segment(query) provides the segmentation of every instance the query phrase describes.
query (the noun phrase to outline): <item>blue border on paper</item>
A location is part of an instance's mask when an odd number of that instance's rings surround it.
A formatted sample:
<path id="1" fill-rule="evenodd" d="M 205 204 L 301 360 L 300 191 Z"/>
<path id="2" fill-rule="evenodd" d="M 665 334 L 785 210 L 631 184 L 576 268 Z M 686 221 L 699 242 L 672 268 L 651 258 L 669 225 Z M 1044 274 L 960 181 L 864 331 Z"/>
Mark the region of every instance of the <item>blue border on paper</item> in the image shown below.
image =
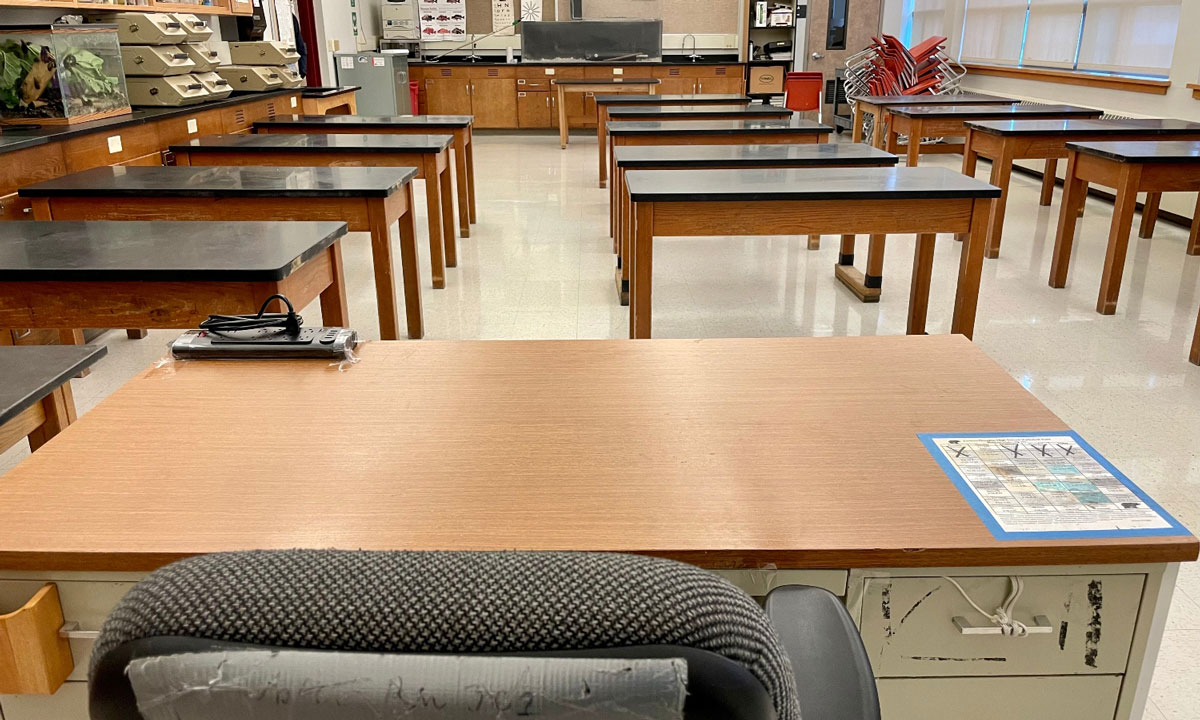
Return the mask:
<path id="1" fill-rule="evenodd" d="M 1086 442 L 1074 431 L 1058 430 L 1039 432 L 983 433 L 918 433 L 918 437 L 980 519 L 997 540 L 1086 539 L 1191 535 L 1188 530 Z M 992 514 L 945 455 L 934 443 L 935 438 L 982 438 L 1037 437 L 1063 434 L 1072 438 L 1075 442 L 1149 507 L 1169 523 L 1170 527 L 1120 530 L 1073 530 L 1030 532 L 1010 532 L 1003 530 Z"/>

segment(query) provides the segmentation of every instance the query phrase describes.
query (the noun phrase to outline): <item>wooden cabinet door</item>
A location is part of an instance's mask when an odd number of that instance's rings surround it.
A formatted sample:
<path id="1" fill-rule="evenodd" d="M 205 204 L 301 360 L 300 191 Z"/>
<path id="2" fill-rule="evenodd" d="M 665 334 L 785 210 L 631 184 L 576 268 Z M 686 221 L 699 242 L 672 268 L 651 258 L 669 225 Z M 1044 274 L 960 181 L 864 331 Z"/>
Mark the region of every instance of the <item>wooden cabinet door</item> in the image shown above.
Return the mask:
<path id="1" fill-rule="evenodd" d="M 518 128 L 518 118 L 516 90 L 516 80 L 512 78 L 482 78 L 470 80 L 470 93 L 472 112 L 475 118 L 475 128 Z"/>
<path id="2" fill-rule="evenodd" d="M 743 78 L 739 76 L 725 76 L 723 77 L 709 77 L 697 79 L 697 92 L 703 94 L 739 94 L 743 93 Z"/>
<path id="3" fill-rule="evenodd" d="M 662 81 L 656 89 L 656 93 L 665 95 L 672 94 L 694 94 L 696 91 L 696 82 L 695 78 L 671 76 L 660 79 Z"/>
<path id="4" fill-rule="evenodd" d="M 519 128 L 552 128 L 551 116 L 550 93 L 543 91 L 539 92 L 517 91 L 517 100 L 518 124 Z"/>
<path id="5" fill-rule="evenodd" d="M 464 78 L 427 78 L 425 82 L 427 110 L 429 115 L 472 115 L 472 105 L 469 93 L 469 81 Z"/>

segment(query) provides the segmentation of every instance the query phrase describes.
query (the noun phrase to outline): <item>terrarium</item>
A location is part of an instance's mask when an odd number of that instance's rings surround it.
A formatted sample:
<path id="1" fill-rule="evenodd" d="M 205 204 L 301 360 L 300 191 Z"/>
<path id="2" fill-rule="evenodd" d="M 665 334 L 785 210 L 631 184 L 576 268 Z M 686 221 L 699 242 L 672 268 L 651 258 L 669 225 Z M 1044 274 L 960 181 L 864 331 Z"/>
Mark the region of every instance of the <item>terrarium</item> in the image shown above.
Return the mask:
<path id="1" fill-rule="evenodd" d="M 63 124 L 81 122 L 125 114 L 131 111 L 124 77 L 121 54 L 115 25 L 56 25 L 0 26 L 0 122 L 14 124 Z"/>

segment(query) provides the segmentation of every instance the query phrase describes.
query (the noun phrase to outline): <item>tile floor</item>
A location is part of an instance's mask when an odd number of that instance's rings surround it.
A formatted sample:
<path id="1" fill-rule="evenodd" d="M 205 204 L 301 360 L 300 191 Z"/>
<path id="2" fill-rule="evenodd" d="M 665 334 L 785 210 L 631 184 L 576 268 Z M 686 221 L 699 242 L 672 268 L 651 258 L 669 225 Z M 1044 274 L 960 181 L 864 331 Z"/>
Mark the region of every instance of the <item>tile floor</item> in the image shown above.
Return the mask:
<path id="1" fill-rule="evenodd" d="M 1132 239 L 1118 314 L 1104 318 L 1093 311 L 1111 211 L 1107 203 L 1089 199 L 1067 288 L 1055 291 L 1046 285 L 1058 208 L 1037 206 L 1038 184 L 1028 177 L 1013 175 L 1002 257 L 985 264 L 975 340 L 985 351 L 1189 527 L 1200 532 L 1200 369 L 1185 361 L 1200 299 L 1200 257 L 1185 256 L 1186 230 L 1161 221 L 1153 240 Z M 607 191 L 597 188 L 595 136 L 576 134 L 567 151 L 560 150 L 555 135 L 478 135 L 477 144 L 478 221 L 469 239 L 459 239 L 459 267 L 449 270 L 446 289 L 434 291 L 428 282 L 422 197 L 417 200 L 427 338 L 436 339 L 563 338 L 627 338 L 627 310 L 616 303 L 611 246 L 607 231 Z M 656 245 L 654 330 L 657 337 L 795 336 L 903 334 L 905 327 L 913 242 L 911 236 L 889 239 L 882 303 L 861 304 L 832 278 L 838 240 L 827 236 L 820 251 L 807 251 L 804 237 L 671 239 Z M 1146 720 L 1184 720 L 1196 717 L 1200 688 L 1200 565 L 1188 564 L 1181 570 Z M 175 332 L 154 330 L 147 339 L 133 342 L 117 331 L 102 336 L 111 353 L 90 376 L 72 383 L 80 412 L 85 412 L 160 355 Z M 368 239 L 357 233 L 344 241 L 351 322 L 367 340 L 378 337 Z M 928 331 L 948 331 L 960 245 L 943 236 L 937 247 Z M 18 447 L 0 456 L 0 474 L 18 462 L 28 450 Z M 921 162 L 958 168 L 959 156 L 926 156 Z M 320 314 L 315 304 L 304 312 L 314 321 Z M 987 178 L 987 163 L 981 163 L 978 177 Z"/>

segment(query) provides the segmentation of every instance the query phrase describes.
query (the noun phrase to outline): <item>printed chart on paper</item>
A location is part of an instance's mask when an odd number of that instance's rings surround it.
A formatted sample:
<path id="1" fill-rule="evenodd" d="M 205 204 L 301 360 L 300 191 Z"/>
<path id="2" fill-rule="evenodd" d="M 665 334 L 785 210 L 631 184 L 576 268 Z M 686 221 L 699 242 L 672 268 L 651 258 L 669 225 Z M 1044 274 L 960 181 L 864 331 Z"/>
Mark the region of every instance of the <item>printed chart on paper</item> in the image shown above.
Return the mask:
<path id="1" fill-rule="evenodd" d="M 990 529 L 1001 540 L 1008 536 L 1029 537 L 1034 535 L 1090 537 L 1173 534 L 1186 532 L 1175 520 L 1073 432 L 1034 434 L 923 434 L 919 437 Z"/>

